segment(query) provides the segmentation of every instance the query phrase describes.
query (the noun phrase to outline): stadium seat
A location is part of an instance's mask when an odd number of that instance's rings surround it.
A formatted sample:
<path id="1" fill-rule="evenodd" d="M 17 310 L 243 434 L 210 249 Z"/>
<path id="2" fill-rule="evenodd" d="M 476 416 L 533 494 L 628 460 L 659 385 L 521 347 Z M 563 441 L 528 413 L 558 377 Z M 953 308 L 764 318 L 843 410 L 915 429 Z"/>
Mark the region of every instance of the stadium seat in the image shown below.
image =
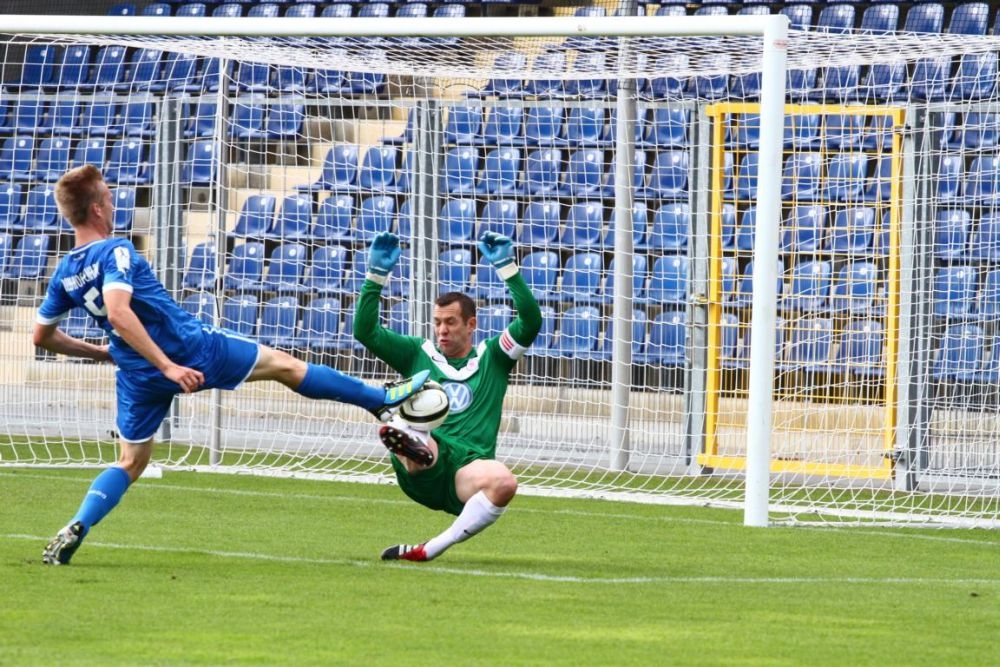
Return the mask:
<path id="1" fill-rule="evenodd" d="M 509 300 L 509 293 L 503 280 L 497 275 L 496 269 L 481 255 L 475 269 L 474 289 L 471 295 L 478 299 L 488 302 Z M 479 325 L 484 324 L 480 320 Z"/>
<path id="2" fill-rule="evenodd" d="M 121 136 L 122 130 L 119 119 L 120 105 L 111 97 L 101 94 L 90 99 L 86 104 L 82 105 L 79 126 L 80 134 L 92 139 L 97 139 L 104 141 L 109 138 Z"/>
<path id="3" fill-rule="evenodd" d="M 209 241 L 199 243 L 194 246 L 187 266 L 182 276 L 182 288 L 189 290 L 199 290 L 214 291 L 216 283 L 217 269 L 217 250 L 214 242 Z"/>
<path id="4" fill-rule="evenodd" d="M 476 176 L 479 159 L 478 151 L 475 147 L 459 146 L 448 150 L 445 156 L 442 184 L 444 194 L 459 196 L 476 194 Z"/>
<path id="5" fill-rule="evenodd" d="M 562 150 L 557 148 L 539 148 L 528 152 L 526 157 L 522 190 L 528 197 L 544 197 L 556 195 L 559 190 L 559 182 L 561 171 Z"/>
<path id="6" fill-rule="evenodd" d="M 577 252 L 569 256 L 563 268 L 561 284 L 557 296 L 560 301 L 566 301 L 578 304 L 595 304 L 604 301 L 601 295 L 601 283 L 603 275 L 603 255 L 598 252 Z"/>
<path id="7" fill-rule="evenodd" d="M 181 168 L 181 183 L 188 185 L 202 187 L 214 184 L 218 173 L 219 161 L 217 154 L 218 144 L 213 138 L 195 140 L 187 145 L 187 154 Z"/>
<path id="8" fill-rule="evenodd" d="M 177 5 L 174 15 L 177 16 L 181 16 L 202 17 L 206 15 L 206 7 L 205 3 L 195 2 L 185 2 Z"/>
<path id="9" fill-rule="evenodd" d="M 265 249 L 263 242 L 248 241 L 234 247 L 228 262 L 228 268 L 223 279 L 223 288 L 228 291 L 237 293 L 254 292 L 260 292 L 262 285 L 265 257 Z"/>
<path id="10" fill-rule="evenodd" d="M 440 294 L 451 292 L 459 292 L 469 294 L 472 290 L 472 274 L 473 258 L 471 250 L 467 248 L 451 248 L 440 252 L 438 256 L 437 271 L 438 290 Z"/>
<path id="11" fill-rule="evenodd" d="M 86 164 L 103 165 L 105 161 L 106 145 L 104 139 L 91 137 L 80 141 L 74 150 L 71 162 L 71 168 L 85 165 Z"/>
<path id="12" fill-rule="evenodd" d="M 503 146 L 491 149 L 486 153 L 476 189 L 476 193 L 491 196 L 508 196 L 519 193 L 519 180 L 521 169 L 521 153 L 519 149 L 511 146 Z"/>
<path id="13" fill-rule="evenodd" d="M 601 247 L 603 236 L 604 210 L 601 202 L 591 201 L 589 202 L 578 202 L 569 206 L 566 217 L 564 229 L 558 240 L 558 244 L 580 250 Z"/>
<path id="14" fill-rule="evenodd" d="M 222 308 L 221 326 L 245 337 L 256 338 L 257 333 L 259 301 L 256 295 L 250 294 L 242 294 L 240 295 L 232 295 L 224 297 Z"/>
<path id="15" fill-rule="evenodd" d="M 542 321 L 542 326 L 531 346 L 527 349 L 526 354 L 527 358 L 538 357 L 550 357 L 554 356 L 553 349 L 556 338 L 556 324 L 557 318 L 555 310 L 552 306 L 546 305 L 541 305 L 540 309 Z"/>
<path id="16" fill-rule="evenodd" d="M 136 203 L 135 204 L 136 192 L 135 187 L 117 187 L 111 191 L 114 208 L 113 219 L 113 231 L 120 233 L 127 233 L 131 232 L 134 222 Z"/>
<path id="17" fill-rule="evenodd" d="M 304 291 L 314 294 L 328 295 L 343 292 L 345 276 L 348 268 L 348 251 L 346 247 L 339 245 L 324 245 L 316 248 L 309 263 L 307 276 L 304 282 Z"/>
<path id="18" fill-rule="evenodd" d="M 15 228 L 19 228 L 21 224 L 21 209 L 23 202 L 23 186 L 17 183 L 0 184 L 0 231 L 5 233 L 10 230 Z M 9 246 L 5 250 L 10 251 Z"/>
<path id="19" fill-rule="evenodd" d="M 506 304 L 489 304 L 478 309 L 477 314 L 477 325 L 475 333 L 475 343 L 477 344 L 500 333 L 509 326 L 513 318 L 512 308 Z"/>
<path id="20" fill-rule="evenodd" d="M 974 157 L 965 181 L 966 200 L 972 203 L 990 207 L 994 206 L 1000 199 L 1000 156 L 987 154 Z"/>
<path id="21" fill-rule="evenodd" d="M 910 81 L 910 94 L 914 99 L 931 102 L 938 102 L 946 99 L 950 76 L 951 56 L 936 56 L 919 59 L 916 63 Z"/>
<path id="22" fill-rule="evenodd" d="M 740 160 L 736 175 L 736 198 L 742 202 L 755 201 L 757 196 L 757 190 L 759 163 L 759 156 L 757 152 L 751 152 L 742 156 Z"/>
<path id="23" fill-rule="evenodd" d="M 334 193 L 320 203 L 312 232 L 312 236 L 321 243 L 325 243 L 352 239 L 354 234 L 354 220 L 356 209 L 354 197 L 349 194 L 340 194 Z"/>
<path id="24" fill-rule="evenodd" d="M 737 227 L 736 222 L 736 208 L 733 204 L 727 203 L 723 203 L 720 213 L 720 217 L 719 224 L 717 228 L 721 236 L 721 245 L 723 249 L 735 249 L 736 231 Z"/>
<path id="25" fill-rule="evenodd" d="M 966 259 L 968 255 L 968 246 L 972 227 L 971 214 L 965 209 L 943 209 L 936 212 L 934 222 L 934 256 L 946 261 Z"/>
<path id="26" fill-rule="evenodd" d="M 32 135 L 20 135 L 6 138 L 0 148 L 0 174 L 4 174 L 6 180 L 16 182 L 29 182 L 34 178 L 33 167 L 33 158 L 35 143 Z"/>
<path id="27" fill-rule="evenodd" d="M 650 274 L 648 286 L 636 301 L 642 303 L 654 305 L 681 304 L 687 303 L 690 267 L 689 257 L 682 255 L 672 255 L 657 258 L 654 262 Z"/>
<path id="28" fill-rule="evenodd" d="M 988 3 L 982 2 L 962 2 L 955 5 L 950 16 L 945 32 L 949 34 L 958 34 L 982 36 L 986 35 L 990 16 L 990 7 Z"/>
<path id="29" fill-rule="evenodd" d="M 561 146 L 581 147 L 604 147 L 611 144 L 605 139 L 606 125 L 606 110 L 602 107 L 571 107 L 567 113 L 564 137 L 557 138 L 556 143 Z"/>
<path id="30" fill-rule="evenodd" d="M 201 81 L 198 77 L 199 58 L 194 54 L 175 52 L 169 52 L 163 55 L 162 66 L 162 79 L 151 83 L 148 89 L 154 92 L 164 93 L 201 92 Z"/>
<path id="31" fill-rule="evenodd" d="M 875 209 L 868 207 L 854 207 L 838 210 L 834 213 L 829 238 L 828 249 L 834 252 L 843 253 L 862 253 L 869 251 L 872 247 L 875 230 Z"/>
<path id="32" fill-rule="evenodd" d="M 54 194 L 53 186 L 49 184 L 43 184 L 32 187 L 27 191 L 24 210 L 21 224 L 21 228 L 29 233 L 54 233 L 71 231 L 69 224 L 63 220 L 59 213 Z"/>
<path id="33" fill-rule="evenodd" d="M 131 3 L 117 3 L 109 7 L 105 15 L 114 16 L 133 16 L 137 14 L 136 6 Z"/>
<path id="34" fill-rule="evenodd" d="M 907 69 L 905 63 L 875 63 L 868 66 L 862 82 L 859 86 L 856 97 L 860 102 L 872 104 L 890 103 L 903 100 L 907 97 L 904 89 L 907 79 Z"/>
<path id="35" fill-rule="evenodd" d="M 206 291 L 198 291 L 187 295 L 182 299 L 181 304 L 182 308 L 194 317 L 200 320 L 204 325 L 211 326 L 215 324 L 216 297 L 211 293 Z"/>
<path id="36" fill-rule="evenodd" d="M 126 72 L 126 48 L 122 46 L 110 45 L 99 48 L 95 56 L 93 66 L 87 79 L 77 87 L 83 92 L 106 92 L 110 91 L 123 80 Z"/>
<path id="37" fill-rule="evenodd" d="M 667 108 L 655 108 L 641 138 L 637 145 L 641 147 L 657 149 L 668 149 L 687 148 L 689 144 L 688 137 L 688 130 L 690 123 L 691 113 L 689 109 L 665 107 Z"/>
<path id="38" fill-rule="evenodd" d="M 884 309 L 878 306 L 875 301 L 879 294 L 878 267 L 873 261 L 858 261 L 844 265 L 838 272 L 831 289 L 830 310 L 835 313 L 845 313 L 853 317 L 863 316 L 872 317 L 881 315 Z"/>
<path id="39" fill-rule="evenodd" d="M 345 338 L 352 338 L 349 333 L 345 336 L 341 335 L 340 330 L 342 317 L 342 305 L 340 299 L 329 297 L 314 298 L 303 307 L 301 324 L 296 335 L 296 347 L 318 353 L 323 353 L 345 346 Z"/>
<path id="40" fill-rule="evenodd" d="M 455 18 L 461 18 L 466 16 L 466 4 L 444 4 L 436 7 L 431 14 L 431 17 L 436 18 L 450 19 Z M 460 40 L 456 37 L 428 37 L 421 40 L 424 44 L 431 46 L 444 47 L 458 44 Z"/>
<path id="41" fill-rule="evenodd" d="M 520 225 L 518 243 L 525 246 L 548 246 L 556 243 L 558 239 L 561 221 L 561 206 L 558 201 L 550 200 L 531 200 L 525 206 Z"/>
<path id="42" fill-rule="evenodd" d="M 789 290 L 780 303 L 780 309 L 787 311 L 806 313 L 826 310 L 831 289 L 832 275 L 832 262 L 827 260 L 801 260 L 792 268 Z"/>
<path id="43" fill-rule="evenodd" d="M 358 148 L 357 144 L 338 143 L 331 147 L 324 157 L 320 178 L 315 182 L 306 186 L 298 186 L 297 190 L 306 191 L 352 192 L 357 190 L 358 164 Z"/>
<path id="44" fill-rule="evenodd" d="M 524 108 L 519 106 L 495 106 L 487 113 L 481 136 L 473 141 L 478 145 L 492 146 L 497 145 L 514 145 L 523 144 L 524 140 L 522 132 L 524 117 Z"/>
<path id="45" fill-rule="evenodd" d="M 439 242 L 446 245 L 467 244 L 473 242 L 477 223 L 476 204 L 475 199 L 465 199 L 458 198 L 446 200 L 442 206 L 438 218 L 438 232 Z"/>
<path id="46" fill-rule="evenodd" d="M 731 71 L 731 56 L 723 53 L 710 53 L 705 56 L 703 64 L 707 71 L 723 73 L 723 74 L 710 74 L 695 76 L 688 81 L 684 92 L 687 96 L 708 101 L 725 99 L 729 94 L 729 76 L 723 72 Z M 656 81 L 654 80 L 653 85 L 655 98 Z"/>
<path id="47" fill-rule="evenodd" d="M 118 82 L 113 85 L 114 91 L 122 93 L 135 93 L 139 91 L 147 91 L 157 84 L 162 84 L 163 79 L 162 68 L 164 54 L 162 50 L 153 48 L 143 48 L 136 50 L 126 64 L 125 73 Z"/>
<path id="48" fill-rule="evenodd" d="M 943 29 L 944 5 L 934 2 L 925 2 L 911 6 L 907 11 L 902 29 L 903 32 L 941 33 Z"/>
<path id="49" fill-rule="evenodd" d="M 75 99 L 60 99 L 53 102 L 44 123 L 44 127 L 40 131 L 53 136 L 70 137 L 78 137 L 84 133 L 80 126 L 80 121 L 83 103 Z M 4 133 L 0 127 L 0 136 Z"/>
<path id="50" fill-rule="evenodd" d="M 754 249 L 756 233 L 756 223 L 757 209 L 755 205 L 751 205 L 746 208 L 740 216 L 738 228 L 736 232 L 736 249 L 742 251 L 751 251 Z"/>
<path id="51" fill-rule="evenodd" d="M 991 269 L 986 272 L 982 280 L 982 284 L 977 299 L 977 312 L 979 319 L 988 322 L 993 322 L 1000 319 L 1000 269 Z M 993 347 L 993 361 L 1000 364 L 1000 348 Z"/>
<path id="52" fill-rule="evenodd" d="M 306 246 L 300 243 L 286 242 L 274 247 L 266 263 L 262 284 L 262 291 L 280 293 L 294 293 L 304 291 L 305 287 L 303 280 L 308 262 L 308 251 Z"/>
<path id="53" fill-rule="evenodd" d="M 662 150 L 656 154 L 650 169 L 647 186 L 636 193 L 636 198 L 641 198 L 665 200 L 680 200 L 688 198 L 688 179 L 690 167 L 690 158 L 688 150 Z"/>
<path id="54" fill-rule="evenodd" d="M 520 96 L 523 91 L 523 80 L 520 75 L 526 70 L 527 64 L 526 54 L 516 51 L 508 51 L 500 53 L 495 57 L 491 71 L 496 72 L 502 76 L 491 79 L 480 89 L 472 94 L 479 97 L 505 97 Z"/>
<path id="55" fill-rule="evenodd" d="M 884 365 L 883 352 L 885 333 L 881 321 L 876 319 L 854 319 L 849 322 L 846 329 L 842 334 L 832 369 L 836 373 L 857 377 L 879 377 L 884 375 Z"/>
<path id="56" fill-rule="evenodd" d="M 552 78 L 533 78 L 525 81 L 521 91 L 525 96 L 533 96 L 540 99 L 549 99 L 560 96 L 562 89 L 562 76 L 566 69 L 566 62 L 565 51 L 544 51 L 535 57 L 530 71 L 540 76 L 547 75 Z M 507 94 L 513 94 L 512 90 Z"/>
<path id="57" fill-rule="evenodd" d="M 512 199 L 490 199 L 486 203 L 480 215 L 478 232 L 476 238 L 480 237 L 484 231 L 490 231 L 513 238 L 518 238 L 517 231 L 519 216 L 519 206 L 517 201 Z"/>
<path id="58" fill-rule="evenodd" d="M 861 200 L 866 183 L 868 155 L 860 152 L 837 153 L 829 160 L 825 182 L 825 199 L 834 201 L 855 202 Z"/>
<path id="59" fill-rule="evenodd" d="M 662 312 L 654 317 L 650 323 L 648 339 L 643 351 L 633 356 L 633 361 L 640 364 L 657 365 L 672 367 L 683 367 L 686 362 L 687 332 L 687 313 L 683 310 L 675 310 L 671 309 Z"/>
<path id="60" fill-rule="evenodd" d="M 933 312 L 935 316 L 948 319 L 955 318 L 963 318 L 971 314 L 975 309 L 975 302 L 978 286 L 978 274 L 974 267 L 960 265 L 939 266 L 934 270 L 933 289 Z"/>
<path id="61" fill-rule="evenodd" d="M 450 145 L 472 145 L 481 134 L 483 129 L 483 106 L 459 106 L 448 106 L 444 130 L 444 143 Z"/>
<path id="62" fill-rule="evenodd" d="M 377 233 L 385 231 L 395 232 L 396 208 L 396 200 L 390 195 L 372 195 L 361 200 L 356 219 L 355 238 L 366 243 L 372 239 Z"/>
<path id="63" fill-rule="evenodd" d="M 289 195 L 282 198 L 280 206 L 271 227 L 265 232 L 264 237 L 278 239 L 284 241 L 299 241 L 311 238 L 313 230 L 312 209 L 312 198 L 306 195 Z"/>
<path id="64" fill-rule="evenodd" d="M 653 150 L 648 151 L 638 148 L 634 151 L 632 166 L 632 182 L 633 198 L 638 193 L 642 192 L 646 185 L 647 171 L 647 155 L 655 154 Z M 604 197 L 611 199 L 615 197 L 615 192 L 617 185 L 617 150 L 607 168 L 602 191 Z"/>
<path id="65" fill-rule="evenodd" d="M 564 96 L 582 99 L 596 99 L 605 97 L 607 93 L 607 80 L 599 75 L 606 72 L 607 62 L 607 55 L 601 51 L 578 51 L 573 60 L 573 71 L 580 73 L 592 73 L 592 78 L 579 78 L 568 79 L 563 82 L 562 92 Z"/>
<path id="66" fill-rule="evenodd" d="M 49 137 L 42 140 L 37 151 L 35 163 L 34 180 L 49 182 L 56 182 L 68 168 L 70 160 L 70 139 L 65 137 Z"/>
<path id="67" fill-rule="evenodd" d="M 580 198 L 598 198 L 602 196 L 603 151 L 596 149 L 581 149 L 572 153 L 569 158 L 566 170 L 562 177 L 559 189 L 559 193 L 564 196 Z"/>
<path id="68" fill-rule="evenodd" d="M 101 341 L 106 343 L 106 337 L 107 335 L 103 329 L 97 326 L 92 317 L 84 307 L 74 307 L 69 312 L 67 316 L 58 325 L 61 330 L 72 338 L 89 341 Z"/>
<path id="69" fill-rule="evenodd" d="M 293 140 L 301 134 L 305 118 L 305 105 L 301 103 L 279 103 L 271 105 L 268 109 L 264 130 L 266 138 L 270 140 Z"/>
<path id="70" fill-rule="evenodd" d="M 276 18 L 280 15 L 280 8 L 277 3 L 263 2 L 262 3 L 254 4 L 247 9 L 246 16 L 251 17 Z"/>
<path id="71" fill-rule="evenodd" d="M 632 257 L 630 271 L 624 275 L 631 276 L 631 290 L 633 298 L 641 297 L 646 282 L 648 278 L 648 255 L 636 253 Z M 613 301 L 616 291 L 615 287 L 617 266 L 616 260 L 612 259 L 609 264 L 604 287 L 601 293 L 604 301 L 609 303 Z"/>
<path id="72" fill-rule="evenodd" d="M 363 192 L 374 194 L 384 194 L 398 192 L 397 171 L 399 164 L 399 151 L 395 146 L 385 145 L 372 145 L 366 151 L 358 172 L 358 186 Z"/>
<path id="73" fill-rule="evenodd" d="M 385 72 L 371 72 L 345 71 L 343 83 L 344 93 L 356 96 L 377 95 L 383 90 L 386 84 L 387 78 Z M 361 62 L 376 62 L 385 60 L 385 55 L 381 50 L 373 49 L 360 54 Z M 362 6 L 363 10 L 371 5 Z"/>
<path id="74" fill-rule="evenodd" d="M 837 104 L 846 104 L 854 99 L 861 78 L 859 65 L 855 64 L 824 67 L 819 70 L 819 79 L 822 83 L 809 94 L 809 98 L 819 101 L 824 101 Z M 848 5 L 833 5 L 830 7 L 851 7 Z"/>
<path id="75" fill-rule="evenodd" d="M 985 335 L 982 328 L 978 324 L 958 323 L 948 325 L 934 354 L 932 374 L 935 379 L 963 382 L 976 380 L 984 367 L 985 347 Z"/>
<path id="76" fill-rule="evenodd" d="M 38 280 L 44 276 L 48 265 L 49 252 L 52 236 L 46 234 L 31 233 L 23 235 L 16 243 L 9 263 L 3 274 L 4 278 L 15 280 Z"/>
<path id="77" fill-rule="evenodd" d="M 847 151 L 860 149 L 862 145 L 863 135 L 866 125 L 866 117 L 861 114 L 832 114 L 826 116 L 822 137 L 823 141 L 823 148 L 832 151 Z"/>
<path id="78" fill-rule="evenodd" d="M 834 4 L 825 6 L 821 9 L 815 24 L 815 30 L 819 32 L 837 34 L 841 34 L 848 33 L 854 30 L 856 11 L 854 6 L 849 4 Z"/>
<path id="79" fill-rule="evenodd" d="M 560 143 L 564 143 L 562 130 L 564 120 L 563 115 L 565 110 L 561 107 L 543 106 L 532 106 L 527 109 L 524 118 L 524 140 L 530 146 L 552 146 Z"/>
<path id="80" fill-rule="evenodd" d="M 43 126 L 43 121 L 46 117 L 48 112 L 48 102 L 42 99 L 22 97 L 16 101 L 13 107 L 12 129 L 14 133 L 34 137 Z"/>
<path id="81" fill-rule="evenodd" d="M 783 362 L 776 364 L 778 370 L 803 372 L 812 374 L 832 372 L 832 361 L 831 354 L 833 347 L 834 331 L 833 322 L 830 318 L 820 317 L 810 317 L 797 320 L 792 324 L 788 336 L 788 343 L 785 357 Z"/>
<path id="82" fill-rule="evenodd" d="M 596 307 L 587 305 L 577 305 L 569 308 L 558 316 L 557 333 L 556 340 L 551 349 L 551 354 L 561 357 L 587 359 L 592 358 L 599 340 L 601 321 L 600 311 Z"/>
<path id="83" fill-rule="evenodd" d="M 819 152 L 801 152 L 791 154 L 786 160 L 783 168 L 781 194 L 782 199 L 801 202 L 818 201 L 822 199 L 822 186 L 821 167 L 824 158 Z"/>
<path id="84" fill-rule="evenodd" d="M 222 69 L 222 64 L 219 58 L 207 58 L 203 64 L 201 72 L 201 85 L 204 92 L 214 93 L 219 91 L 224 81 L 232 81 L 235 63 L 234 59 L 225 60 L 225 70 Z"/>
<path id="85" fill-rule="evenodd" d="M 231 105 L 231 116 L 227 119 L 228 135 L 234 139 L 243 141 L 258 140 L 266 138 L 265 120 L 266 106 L 266 97 L 261 94 L 255 94 L 239 98 Z"/>
<path id="86" fill-rule="evenodd" d="M 242 7 L 240 3 L 221 3 L 214 8 L 211 15 L 214 17 L 238 17 L 242 16 Z"/>
<path id="87" fill-rule="evenodd" d="M 112 144 L 104 173 L 105 179 L 108 183 L 126 185 L 139 185 L 148 184 L 151 180 L 145 144 L 141 140 L 124 138 Z"/>
<path id="88" fill-rule="evenodd" d="M 59 61 L 55 67 L 51 84 L 55 88 L 60 91 L 70 91 L 75 90 L 86 81 L 91 65 L 91 50 L 89 46 L 79 44 L 66 46 Z"/>
<path id="89" fill-rule="evenodd" d="M 53 79 L 56 63 L 61 59 L 61 50 L 58 45 L 37 43 L 28 45 L 25 49 L 20 75 L 16 80 L 5 81 L 4 85 L 8 90 L 16 92 L 36 91 L 53 86 Z"/>
<path id="90" fill-rule="evenodd" d="M 276 199 L 275 195 L 252 194 L 243 203 L 234 228 L 228 235 L 234 237 L 254 239 L 262 239 L 266 233 L 270 229 L 274 219 L 276 206 Z"/>
<path id="91" fill-rule="evenodd" d="M 668 253 L 675 253 L 682 252 L 688 247 L 688 238 L 691 228 L 691 217 L 690 206 L 686 203 L 679 202 L 664 204 L 654 212 L 653 219 L 646 238 L 646 247 L 654 251 L 662 251 Z"/>
<path id="92" fill-rule="evenodd" d="M 996 52 L 986 52 L 984 53 L 968 53 L 960 55 L 957 73 L 949 79 L 950 86 L 949 95 L 950 100 L 976 101 L 993 98 L 998 71 L 998 57 Z"/>
<path id="93" fill-rule="evenodd" d="M 631 356 L 633 360 L 645 349 L 648 326 L 648 321 L 646 311 L 639 309 L 633 309 L 631 320 Z M 616 339 L 613 321 L 608 321 L 603 337 L 593 356 L 598 360 L 607 361 L 612 359 L 614 343 Z"/>
<path id="94" fill-rule="evenodd" d="M 961 145 L 968 149 L 975 150 L 987 150 L 996 148 L 1000 139 L 1000 114 L 994 113 L 970 112 L 965 115 L 964 120 L 961 125 Z"/>
<path id="95" fill-rule="evenodd" d="M 820 248 L 824 238 L 826 230 L 827 208 L 822 205 L 812 205 L 806 204 L 793 207 L 784 219 L 781 247 L 782 252 L 805 253 L 817 252 Z"/>
<path id="96" fill-rule="evenodd" d="M 888 34 L 896 31 L 899 23 L 901 5 L 894 3 L 872 3 L 864 9 L 859 31 L 874 34 Z"/>

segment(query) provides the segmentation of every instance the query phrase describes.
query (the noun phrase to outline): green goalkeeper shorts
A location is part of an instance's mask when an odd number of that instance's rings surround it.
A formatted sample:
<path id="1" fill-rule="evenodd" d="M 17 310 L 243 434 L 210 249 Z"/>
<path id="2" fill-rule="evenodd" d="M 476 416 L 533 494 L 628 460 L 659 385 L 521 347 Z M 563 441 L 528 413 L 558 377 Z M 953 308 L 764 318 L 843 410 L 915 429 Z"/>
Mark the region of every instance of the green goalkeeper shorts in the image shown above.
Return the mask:
<path id="1" fill-rule="evenodd" d="M 438 442 L 438 459 L 434 466 L 426 470 L 413 474 L 408 473 L 404 466 L 394 454 L 390 456 L 399 486 L 408 497 L 430 509 L 443 511 L 458 516 L 465 504 L 458 498 L 455 485 L 455 477 L 458 470 L 476 457 L 443 442 Z"/>

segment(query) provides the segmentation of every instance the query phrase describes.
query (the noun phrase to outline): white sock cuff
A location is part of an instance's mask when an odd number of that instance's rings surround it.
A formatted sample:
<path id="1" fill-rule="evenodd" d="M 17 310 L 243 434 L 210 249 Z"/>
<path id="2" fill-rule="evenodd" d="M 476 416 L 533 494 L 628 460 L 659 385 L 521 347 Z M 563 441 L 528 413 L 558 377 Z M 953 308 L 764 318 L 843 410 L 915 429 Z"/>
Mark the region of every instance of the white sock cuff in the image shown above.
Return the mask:
<path id="1" fill-rule="evenodd" d="M 498 518 L 506 511 L 506 507 L 499 507 L 495 505 L 489 500 L 484 491 L 480 490 L 469 499 L 466 505 L 473 503 L 479 508 L 488 513 L 494 517 Z"/>

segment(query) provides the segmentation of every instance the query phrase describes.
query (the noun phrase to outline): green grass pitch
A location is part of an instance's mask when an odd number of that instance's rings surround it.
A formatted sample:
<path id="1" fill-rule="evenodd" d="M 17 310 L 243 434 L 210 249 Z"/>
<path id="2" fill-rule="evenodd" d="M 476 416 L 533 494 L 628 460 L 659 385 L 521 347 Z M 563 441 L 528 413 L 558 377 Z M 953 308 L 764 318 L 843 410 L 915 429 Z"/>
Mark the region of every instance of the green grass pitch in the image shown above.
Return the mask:
<path id="1" fill-rule="evenodd" d="M 986 665 L 1000 660 L 1000 530 L 746 528 L 738 511 L 521 496 L 497 525 L 428 564 L 382 563 L 376 559 L 384 546 L 429 538 L 449 525 L 449 517 L 411 504 L 395 487 L 170 471 L 134 485 L 118 508 L 93 531 L 69 568 L 40 565 L 43 544 L 73 514 L 95 471 L 0 469 L 0 665 L 713 665 Z"/>

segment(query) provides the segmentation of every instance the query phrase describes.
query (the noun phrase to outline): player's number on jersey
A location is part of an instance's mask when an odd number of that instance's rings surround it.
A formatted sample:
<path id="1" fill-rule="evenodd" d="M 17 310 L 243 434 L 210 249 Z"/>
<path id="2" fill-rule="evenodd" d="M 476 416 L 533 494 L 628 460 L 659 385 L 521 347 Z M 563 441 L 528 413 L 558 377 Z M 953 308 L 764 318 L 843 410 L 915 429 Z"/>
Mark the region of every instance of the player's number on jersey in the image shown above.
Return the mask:
<path id="1" fill-rule="evenodd" d="M 84 295 L 84 305 L 88 312 L 95 316 L 107 316 L 107 311 L 106 307 L 97 305 L 97 300 L 101 293 L 96 287 L 91 287 Z"/>

